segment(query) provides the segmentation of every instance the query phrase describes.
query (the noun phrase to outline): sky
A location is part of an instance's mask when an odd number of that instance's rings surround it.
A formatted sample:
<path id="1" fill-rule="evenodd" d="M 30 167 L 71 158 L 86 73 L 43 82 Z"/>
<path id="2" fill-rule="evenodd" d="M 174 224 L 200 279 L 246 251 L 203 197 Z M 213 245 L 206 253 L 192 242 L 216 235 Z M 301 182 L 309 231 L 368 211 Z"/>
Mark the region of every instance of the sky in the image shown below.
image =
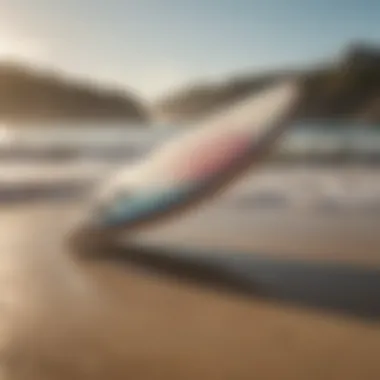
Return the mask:
<path id="1" fill-rule="evenodd" d="M 63 71 L 71 76 L 91 79 L 125 88 L 148 100 L 152 100 L 190 83 L 205 80 L 214 80 L 238 73 L 254 72 L 259 70 L 310 64 L 337 56 L 350 41 L 380 42 L 380 1 L 376 0 L 0 0 L 0 59 L 10 59 L 31 63 L 46 68 Z"/>

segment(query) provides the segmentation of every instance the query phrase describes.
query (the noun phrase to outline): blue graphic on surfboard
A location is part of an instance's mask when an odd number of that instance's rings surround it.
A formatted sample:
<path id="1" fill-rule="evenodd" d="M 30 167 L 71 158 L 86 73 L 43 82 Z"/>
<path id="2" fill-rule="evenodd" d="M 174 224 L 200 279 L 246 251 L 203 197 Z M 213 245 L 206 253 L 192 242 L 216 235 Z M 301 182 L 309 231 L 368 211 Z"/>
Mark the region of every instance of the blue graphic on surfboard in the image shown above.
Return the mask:
<path id="1" fill-rule="evenodd" d="M 265 90 L 259 94 L 248 98 L 188 129 L 184 133 L 163 145 L 142 161 L 132 165 L 114 175 L 95 195 L 95 207 L 91 217 L 91 224 L 104 229 L 123 228 L 127 229 L 141 224 L 145 225 L 193 207 L 223 189 L 252 165 L 259 162 L 292 120 L 299 95 L 299 86 L 293 82 L 285 82 Z"/>

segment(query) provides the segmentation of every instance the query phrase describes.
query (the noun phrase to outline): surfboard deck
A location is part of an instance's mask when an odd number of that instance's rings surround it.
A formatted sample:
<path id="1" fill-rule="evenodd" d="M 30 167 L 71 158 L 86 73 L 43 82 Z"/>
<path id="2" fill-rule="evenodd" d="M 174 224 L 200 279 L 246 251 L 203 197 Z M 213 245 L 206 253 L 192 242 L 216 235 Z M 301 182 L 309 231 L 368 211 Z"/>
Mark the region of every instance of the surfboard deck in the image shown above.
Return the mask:
<path id="1" fill-rule="evenodd" d="M 136 228 L 147 227 L 152 224 L 180 214 L 206 201 L 223 191 L 253 165 L 258 165 L 270 150 L 279 137 L 294 119 L 300 95 L 299 85 L 291 80 L 272 87 L 246 99 L 188 129 L 178 137 L 169 141 L 143 160 L 115 173 L 100 188 L 95 190 L 87 219 L 88 227 L 105 232 L 130 231 Z"/>

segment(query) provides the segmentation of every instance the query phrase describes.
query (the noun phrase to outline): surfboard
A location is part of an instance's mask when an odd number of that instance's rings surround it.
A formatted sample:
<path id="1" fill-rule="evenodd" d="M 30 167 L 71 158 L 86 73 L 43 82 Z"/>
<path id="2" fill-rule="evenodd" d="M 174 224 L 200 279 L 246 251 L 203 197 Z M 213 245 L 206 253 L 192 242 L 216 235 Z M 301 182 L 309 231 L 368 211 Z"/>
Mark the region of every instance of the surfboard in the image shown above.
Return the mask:
<path id="1" fill-rule="evenodd" d="M 126 230 L 151 224 L 169 217 L 177 216 L 224 190 L 253 165 L 260 163 L 278 138 L 293 120 L 300 97 L 300 88 L 296 82 L 286 81 L 266 89 L 239 102 L 187 128 L 185 132 L 168 141 L 143 160 L 114 173 L 100 188 L 96 189 L 91 203 L 87 221 L 93 228 L 105 231 Z"/>

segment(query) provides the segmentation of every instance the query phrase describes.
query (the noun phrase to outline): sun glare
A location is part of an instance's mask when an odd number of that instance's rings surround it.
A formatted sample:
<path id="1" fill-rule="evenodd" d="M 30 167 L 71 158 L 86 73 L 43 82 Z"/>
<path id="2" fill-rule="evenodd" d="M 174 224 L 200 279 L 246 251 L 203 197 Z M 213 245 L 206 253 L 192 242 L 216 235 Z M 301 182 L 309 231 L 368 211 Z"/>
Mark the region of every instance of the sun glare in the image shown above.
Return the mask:
<path id="1" fill-rule="evenodd" d="M 0 126 L 0 145 L 4 145 L 10 143 L 12 139 L 12 134 L 6 125 L 1 123 Z"/>
<path id="2" fill-rule="evenodd" d="M 12 42 L 11 40 L 7 40 L 0 38 L 0 59 L 6 58 L 14 55 L 17 51 L 17 44 Z"/>
<path id="3" fill-rule="evenodd" d="M 0 37 L 0 60 L 15 59 L 33 59 L 38 58 L 43 55 L 43 51 L 39 45 L 34 41 L 30 40 L 22 40 L 7 38 L 9 39 Z"/>

